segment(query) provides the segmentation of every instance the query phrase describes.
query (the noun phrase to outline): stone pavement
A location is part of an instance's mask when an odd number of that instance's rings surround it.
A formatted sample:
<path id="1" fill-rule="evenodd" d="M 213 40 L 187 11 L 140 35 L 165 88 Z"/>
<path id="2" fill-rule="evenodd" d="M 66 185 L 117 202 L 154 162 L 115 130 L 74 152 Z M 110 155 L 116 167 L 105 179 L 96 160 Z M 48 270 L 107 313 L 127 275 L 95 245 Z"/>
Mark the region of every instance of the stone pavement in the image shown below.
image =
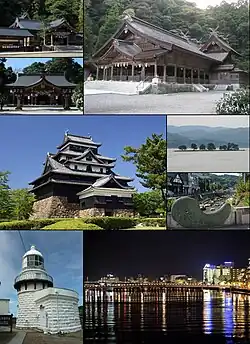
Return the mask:
<path id="1" fill-rule="evenodd" d="M 65 110 L 61 107 L 46 107 L 40 106 L 42 107 L 36 106 L 38 107 L 23 107 L 23 110 L 14 110 L 14 107 L 4 107 L 3 111 L 0 112 L 0 116 L 3 115 L 53 115 L 64 115 L 62 116 L 68 115 L 66 116 L 75 115 L 83 115 L 83 112 L 77 109 L 72 107 L 72 109 L 70 110 Z"/>
<path id="2" fill-rule="evenodd" d="M 156 95 L 152 94 L 146 95 L 125 95 L 103 94 L 84 95 L 84 113 L 87 114 L 215 114 L 216 103 L 222 98 L 223 92 L 209 91 L 211 92 L 204 92 L 200 93 L 196 92 L 190 92 L 170 94 L 158 94 Z"/>
<path id="3" fill-rule="evenodd" d="M 23 344 L 24 339 L 26 335 L 26 332 L 20 331 L 16 333 L 15 338 L 14 336 L 10 342 L 7 343 L 10 344 Z"/>
<path id="4" fill-rule="evenodd" d="M 42 333 L 36 332 L 29 332 L 27 333 L 24 341 L 23 344 L 82 344 L 83 342 L 83 333 L 81 330 L 80 332 L 66 335 L 65 336 L 51 335 L 46 335 Z"/>

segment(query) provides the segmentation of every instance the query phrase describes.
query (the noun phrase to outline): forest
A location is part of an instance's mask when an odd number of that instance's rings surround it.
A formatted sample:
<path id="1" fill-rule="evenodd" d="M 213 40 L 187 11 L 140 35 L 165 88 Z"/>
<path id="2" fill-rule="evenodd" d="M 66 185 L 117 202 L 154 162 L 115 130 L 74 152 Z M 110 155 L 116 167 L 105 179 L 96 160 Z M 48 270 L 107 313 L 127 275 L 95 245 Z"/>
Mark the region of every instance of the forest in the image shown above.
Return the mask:
<path id="1" fill-rule="evenodd" d="M 135 16 L 167 30 L 178 30 L 186 35 L 196 39 L 201 43 L 205 42 L 212 30 L 216 30 L 223 39 L 229 42 L 232 47 L 241 54 L 236 61 L 239 67 L 245 70 L 249 70 L 249 5 L 247 0 L 239 0 L 235 3 L 229 4 L 224 0 L 219 6 L 214 7 L 210 6 L 206 9 L 201 9 L 197 7 L 195 3 L 182 0 L 99 0 L 84 0 L 84 52 L 85 58 L 89 58 L 93 52 L 102 46 L 115 32 L 127 14 Z"/>
<path id="2" fill-rule="evenodd" d="M 45 22 L 51 21 L 57 19 L 63 18 L 67 20 L 72 26 L 81 32 L 83 32 L 83 0 L 0 0 L 0 9 L 1 7 L 0 16 L 0 27 L 7 27 L 11 25 L 14 21 L 16 17 L 24 14 L 28 15 L 30 19 L 36 19 Z"/>

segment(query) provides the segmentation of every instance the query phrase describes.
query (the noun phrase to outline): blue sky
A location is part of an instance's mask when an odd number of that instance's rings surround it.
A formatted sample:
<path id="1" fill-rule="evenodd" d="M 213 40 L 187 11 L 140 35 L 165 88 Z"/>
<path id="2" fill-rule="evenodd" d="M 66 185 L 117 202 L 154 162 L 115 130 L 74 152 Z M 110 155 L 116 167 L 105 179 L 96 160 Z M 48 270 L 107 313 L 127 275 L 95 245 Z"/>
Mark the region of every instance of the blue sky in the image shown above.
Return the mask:
<path id="1" fill-rule="evenodd" d="M 82 136 L 91 135 L 94 141 L 102 143 L 99 151 L 102 155 L 117 158 L 116 166 L 113 171 L 121 175 L 135 178 L 133 185 L 140 191 L 146 190 L 141 185 L 138 179 L 135 175 L 136 171 L 135 166 L 131 163 L 121 161 L 121 156 L 124 152 L 123 148 L 127 145 L 138 147 L 145 142 L 146 138 L 154 133 L 161 134 L 165 134 L 166 122 L 165 116 L 64 116 L 35 116 L 37 117 L 19 116 L 10 117 L 1 116 L 0 121 L 1 134 L 0 137 L 0 171 L 5 171 L 7 170 L 11 172 L 9 186 L 12 188 L 23 188 L 28 187 L 28 183 L 32 181 L 41 175 L 47 152 L 55 153 L 58 145 L 62 143 L 65 131 L 69 129 L 69 133 Z"/>
<path id="2" fill-rule="evenodd" d="M 79 305 L 82 305 L 83 297 L 83 232 L 71 231 L 20 231 L 27 251 L 30 249 L 31 245 L 35 245 L 38 250 L 42 253 L 45 261 L 45 268 L 47 272 L 54 280 L 54 287 L 72 289 L 78 292 L 79 296 Z M 17 297 L 17 293 L 13 286 L 15 277 L 21 272 L 22 257 L 25 252 L 18 231 L 0 231 L 0 298 L 10 299 L 10 312 L 16 315 Z"/>
<path id="3" fill-rule="evenodd" d="M 51 60 L 48 58 L 26 58 L 8 58 L 5 65 L 7 67 L 12 67 L 13 70 L 20 70 L 30 65 L 35 62 L 39 62 L 46 63 L 44 62 Z M 83 59 L 81 58 L 75 58 L 74 60 L 80 64 L 83 65 Z"/>

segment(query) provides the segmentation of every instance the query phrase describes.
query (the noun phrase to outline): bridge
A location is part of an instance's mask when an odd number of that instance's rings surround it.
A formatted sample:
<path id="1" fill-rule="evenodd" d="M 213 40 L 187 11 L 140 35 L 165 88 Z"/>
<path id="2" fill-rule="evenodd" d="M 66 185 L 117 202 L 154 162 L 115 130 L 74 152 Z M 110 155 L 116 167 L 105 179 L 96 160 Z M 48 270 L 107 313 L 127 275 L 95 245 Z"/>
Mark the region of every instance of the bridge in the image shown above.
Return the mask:
<path id="1" fill-rule="evenodd" d="M 179 300 L 183 300 L 187 298 L 196 299 L 202 299 L 205 291 L 220 291 L 244 294 L 250 294 L 250 288 L 239 286 L 217 285 L 208 285 L 199 283 L 181 284 L 162 282 L 115 282 L 84 282 L 85 294 L 85 301 L 88 302 L 132 302 L 142 302 L 163 301 L 167 299 Z"/>

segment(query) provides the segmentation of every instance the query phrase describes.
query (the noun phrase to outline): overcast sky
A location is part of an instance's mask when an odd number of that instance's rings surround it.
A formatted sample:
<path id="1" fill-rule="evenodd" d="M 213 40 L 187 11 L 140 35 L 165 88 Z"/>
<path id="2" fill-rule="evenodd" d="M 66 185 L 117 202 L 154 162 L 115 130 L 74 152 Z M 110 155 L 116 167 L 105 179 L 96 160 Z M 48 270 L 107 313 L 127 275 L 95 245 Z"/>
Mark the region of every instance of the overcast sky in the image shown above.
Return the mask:
<path id="1" fill-rule="evenodd" d="M 220 115 L 216 116 L 212 115 L 200 115 L 192 116 L 185 115 L 181 116 L 167 116 L 167 125 L 183 126 L 190 125 L 197 125 L 213 127 L 226 127 L 233 128 L 244 127 L 248 127 L 249 125 L 249 116 L 245 116 L 229 115 Z"/>
<path id="2" fill-rule="evenodd" d="M 197 5 L 197 7 L 205 9 L 205 8 L 209 6 L 213 6 L 220 5 L 220 3 L 223 1 L 219 0 L 208 0 L 210 1 L 206 0 L 190 0 L 190 2 L 195 2 Z M 228 0 L 225 2 L 230 3 L 237 2 L 237 0 Z"/>

